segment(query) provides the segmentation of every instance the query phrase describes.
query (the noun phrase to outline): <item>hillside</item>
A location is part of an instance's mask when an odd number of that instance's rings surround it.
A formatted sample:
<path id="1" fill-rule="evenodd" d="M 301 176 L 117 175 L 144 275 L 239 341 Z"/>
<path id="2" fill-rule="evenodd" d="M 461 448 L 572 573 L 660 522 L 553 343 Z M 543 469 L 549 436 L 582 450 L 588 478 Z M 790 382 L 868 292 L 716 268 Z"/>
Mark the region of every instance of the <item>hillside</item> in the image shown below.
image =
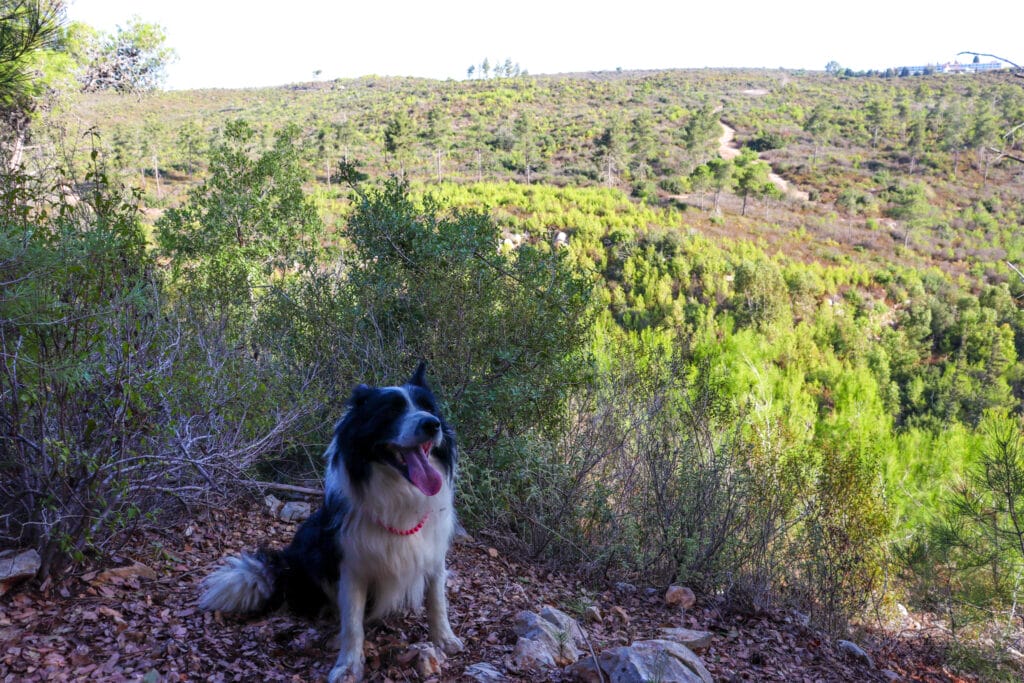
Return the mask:
<path id="1" fill-rule="evenodd" d="M 73 575 L 133 556 L 169 523 L 203 532 L 174 553 L 164 595 L 177 639 L 208 630 L 215 617 L 189 612 L 195 583 L 221 550 L 252 545 L 254 520 L 213 514 L 269 481 L 311 483 L 321 476 L 320 454 L 354 386 L 398 383 L 422 359 L 460 440 L 459 514 L 471 533 L 489 543 L 456 550 L 459 616 L 475 613 L 465 578 L 501 592 L 518 609 L 550 601 L 578 614 L 584 596 L 605 614 L 595 645 L 611 645 L 669 624 L 711 629 L 718 639 L 706 662 L 717 676 L 859 678 L 837 654 L 839 638 L 852 635 L 893 671 L 923 680 L 1018 680 L 1024 641 L 1017 605 L 1024 562 L 1024 422 L 1023 154 L 1024 88 L 1013 73 L 888 77 L 761 70 L 705 69 L 439 81 L 373 77 L 263 89 L 68 96 L 34 122 L 24 166 L 4 176 L 0 252 L 1 414 L 0 505 L 4 546 L 38 548 L 43 596 L 3 598 L 38 635 L 37 598 L 51 620 L 99 592 L 108 611 L 131 598 Z M 701 613 L 670 614 L 657 595 L 674 583 L 695 588 Z M 264 622 L 216 624 L 254 654 L 271 638 Z M 272 617 L 301 651 L 323 650 L 318 634 L 285 618 Z M 511 644 L 504 632 L 468 654 L 496 664 Z M 623 582 L 658 590 L 626 599 L 612 589 Z M 529 573 L 530 591 L 511 595 L 515 572 Z M 29 667 L 41 641 L 12 658 Z"/>
<path id="2" fill-rule="evenodd" d="M 665 201 L 681 188 L 694 167 L 715 154 L 721 119 L 737 127 L 737 143 L 757 147 L 776 172 L 815 199 L 808 203 L 772 202 L 765 221 L 728 221 L 727 232 L 747 238 L 764 236 L 788 253 L 824 258 L 844 256 L 884 263 L 893 257 L 917 267 L 934 264 L 956 275 L 978 267 L 1006 273 L 999 260 L 1019 258 L 1022 247 L 1011 231 L 999 233 L 977 216 L 980 202 L 995 222 L 1016 221 L 1020 165 L 983 153 L 1017 122 L 1024 97 L 1010 74 L 838 78 L 827 74 L 778 71 L 703 70 L 611 73 L 448 82 L 373 77 L 262 90 L 159 93 L 136 100 L 107 94 L 90 95 L 75 104 L 60 126 L 98 132 L 100 146 L 112 150 L 121 168 L 137 168 L 152 205 L 167 205 L 199 167 L 210 135 L 234 117 L 257 123 L 265 137 L 287 122 L 300 124 L 320 161 L 315 168 L 319 185 L 326 186 L 328 168 L 350 158 L 372 175 L 401 171 L 421 181 L 510 181 L 575 186 L 612 186 L 649 200 Z M 890 209 L 897 191 L 906 183 L 920 184 L 936 215 L 929 217 L 934 225 L 907 239 L 904 219 Z M 813 253 L 789 235 L 802 227 L 817 245 Z M 387 125 L 393 125 L 395 152 L 386 152 Z M 690 205 L 699 204 L 691 189 L 681 197 Z M 156 190 L 156 167 L 168 188 Z"/>

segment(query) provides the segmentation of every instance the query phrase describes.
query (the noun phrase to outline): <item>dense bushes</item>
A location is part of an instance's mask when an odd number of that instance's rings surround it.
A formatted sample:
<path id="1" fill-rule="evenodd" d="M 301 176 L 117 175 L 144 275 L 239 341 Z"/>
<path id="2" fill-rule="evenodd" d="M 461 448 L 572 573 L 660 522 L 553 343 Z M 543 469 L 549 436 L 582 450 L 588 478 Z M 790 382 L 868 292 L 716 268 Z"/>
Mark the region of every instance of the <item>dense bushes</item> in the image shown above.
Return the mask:
<path id="1" fill-rule="evenodd" d="M 81 204 L 45 202 L 52 189 L 24 176 L 9 173 L 1 179 L 0 272 L 6 295 L 0 300 L 0 333 L 4 347 L 0 395 L 3 432 L 0 442 L 0 498 L 4 540 L 39 545 L 47 570 L 62 552 L 78 552 L 89 543 L 105 541 L 108 529 L 122 526 L 139 512 L 124 496 L 135 479 L 121 474 L 146 470 L 143 445 L 159 426 L 153 412 L 167 358 L 160 322 L 158 286 L 132 199 L 108 192 L 100 176 Z"/>
<path id="2" fill-rule="evenodd" d="M 0 505 L 3 545 L 35 545 L 42 552 L 44 574 L 87 552 L 109 550 L 125 530 L 160 511 L 202 500 L 247 470 L 263 454 L 277 445 L 298 415 L 291 406 L 253 412 L 252 404 L 289 406 L 270 397 L 265 370 L 227 342 L 222 330 L 211 330 L 178 313 L 178 305 L 166 300 L 162 274 L 147 248 L 135 198 L 108 184 L 99 168 L 92 173 L 80 198 L 62 193 L 64 185 L 50 186 L 20 175 L 3 177 L 0 269 L 6 292 L 0 304 L 0 332 L 3 348 L 0 396 L 3 432 L 0 436 Z"/>
<path id="3" fill-rule="evenodd" d="M 585 376 L 590 313 L 587 295 L 590 286 L 568 271 L 561 255 L 527 246 L 514 251 L 499 250 L 500 232 L 488 214 L 474 210 L 448 211 L 430 197 L 414 202 L 404 184 L 392 179 L 377 187 L 357 188 L 346 236 L 350 246 L 337 260 L 300 273 L 270 294 L 262 324 L 292 367 L 324 367 L 321 384 L 336 417 L 348 390 L 355 382 L 390 383 L 402 381 L 417 359 L 428 359 L 430 377 L 460 438 L 464 476 L 460 491 L 461 512 L 470 524 L 513 524 L 532 497 L 532 466 L 553 468 L 552 445 L 564 422 L 567 400 Z"/>
<path id="4" fill-rule="evenodd" d="M 542 463 L 565 421 L 567 397 L 585 376 L 590 314 L 587 283 L 569 273 L 559 253 L 529 247 L 498 251 L 500 233 L 492 220 L 481 211 L 445 212 L 435 201 L 412 202 L 406 186 L 394 180 L 359 192 L 341 255 L 319 244 L 316 215 L 302 190 L 295 137 L 282 134 L 266 153 L 248 147 L 249 129 L 240 123 L 211 151 L 211 180 L 195 189 L 188 204 L 167 212 L 157 225 L 158 252 L 149 252 L 134 197 L 124 196 L 97 169 L 81 199 L 30 184 L 28 177 L 5 177 L 1 264 L 6 295 L 0 303 L 3 358 L 0 462 L 4 545 L 36 545 L 46 558 L 44 573 L 84 554 L 108 550 L 124 530 L 176 507 L 235 489 L 268 454 L 292 460 L 292 469 L 318 478 L 322 465 L 307 453 L 321 449 L 353 383 L 401 381 L 417 359 L 431 360 L 431 375 L 459 431 L 467 465 L 462 505 L 468 520 L 494 524 L 518 518 L 533 475 L 520 461 Z"/>

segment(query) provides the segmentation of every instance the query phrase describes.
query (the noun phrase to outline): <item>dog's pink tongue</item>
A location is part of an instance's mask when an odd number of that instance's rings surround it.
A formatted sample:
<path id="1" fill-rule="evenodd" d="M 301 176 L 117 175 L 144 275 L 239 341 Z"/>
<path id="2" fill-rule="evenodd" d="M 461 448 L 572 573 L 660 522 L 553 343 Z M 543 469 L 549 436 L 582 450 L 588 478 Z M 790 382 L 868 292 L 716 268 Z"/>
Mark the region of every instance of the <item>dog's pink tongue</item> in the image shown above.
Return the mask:
<path id="1" fill-rule="evenodd" d="M 428 458 L 432 444 L 423 444 L 418 450 L 412 450 L 405 455 L 410 481 L 427 496 L 432 496 L 438 493 L 442 486 L 442 478 L 440 473 L 433 467 Z"/>

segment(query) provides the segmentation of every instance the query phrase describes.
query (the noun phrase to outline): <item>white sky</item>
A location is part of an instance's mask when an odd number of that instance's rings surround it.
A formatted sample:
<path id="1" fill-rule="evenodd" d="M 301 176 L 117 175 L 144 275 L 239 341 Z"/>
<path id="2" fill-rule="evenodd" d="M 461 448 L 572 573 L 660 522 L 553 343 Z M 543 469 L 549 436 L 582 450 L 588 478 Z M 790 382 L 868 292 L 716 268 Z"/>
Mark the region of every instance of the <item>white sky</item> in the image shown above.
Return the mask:
<path id="1" fill-rule="evenodd" d="M 822 0 L 633 0 L 610 3 L 554 0 L 514 0 L 502 4 L 493 0 L 358 0 L 268 2 L 225 0 L 69 0 L 69 17 L 109 32 L 133 15 L 163 26 L 180 59 L 169 68 L 168 88 L 265 86 L 312 80 L 314 70 L 322 70 L 322 79 L 373 74 L 464 79 L 469 65 L 509 58 L 534 74 L 597 70 L 714 67 L 783 67 L 821 70 L 830 59 L 857 70 L 953 61 L 962 50 L 997 54 L 1024 65 L 1024 5 L 1018 0 L 992 0 L 975 4 L 902 0 L 860 0 L 856 2 L 829 2 Z"/>

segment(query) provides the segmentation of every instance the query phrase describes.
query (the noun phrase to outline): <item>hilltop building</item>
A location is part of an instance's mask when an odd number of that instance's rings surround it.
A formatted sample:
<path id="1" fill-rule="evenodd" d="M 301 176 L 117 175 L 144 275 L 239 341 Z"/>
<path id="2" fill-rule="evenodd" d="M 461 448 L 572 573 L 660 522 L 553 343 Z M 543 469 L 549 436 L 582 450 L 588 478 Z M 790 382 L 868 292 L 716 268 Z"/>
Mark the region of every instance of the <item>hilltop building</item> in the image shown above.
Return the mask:
<path id="1" fill-rule="evenodd" d="M 1000 61 L 992 61 L 985 63 L 970 63 L 948 62 L 944 64 L 931 64 L 924 66 L 910 66 L 898 67 L 897 72 L 901 75 L 918 75 L 936 73 L 980 73 L 999 70 L 1006 68 Z"/>

